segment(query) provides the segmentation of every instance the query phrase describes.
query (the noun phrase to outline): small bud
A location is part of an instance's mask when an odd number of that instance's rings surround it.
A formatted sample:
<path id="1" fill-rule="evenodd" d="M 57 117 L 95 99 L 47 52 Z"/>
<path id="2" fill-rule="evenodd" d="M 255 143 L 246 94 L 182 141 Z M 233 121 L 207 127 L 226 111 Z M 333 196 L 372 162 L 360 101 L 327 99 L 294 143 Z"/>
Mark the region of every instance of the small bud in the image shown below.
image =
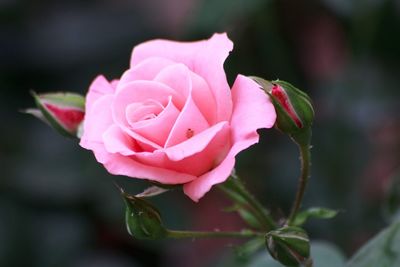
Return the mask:
<path id="1" fill-rule="evenodd" d="M 38 95 L 34 93 L 32 93 L 38 109 L 28 109 L 27 112 L 43 120 L 64 136 L 73 137 L 77 137 L 79 130 L 79 128 L 84 118 L 85 110 L 85 98 L 77 94 L 69 93 L 51 93 Z"/>
<path id="2" fill-rule="evenodd" d="M 122 192 L 126 205 L 126 212 L 125 216 L 126 226 L 128 231 L 130 235 L 138 239 L 152 239 L 150 240 L 165 238 L 167 232 L 162 223 L 161 217 L 159 211 L 155 207 L 145 200 L 141 198 L 123 193 Z"/>
<path id="3" fill-rule="evenodd" d="M 314 116 L 314 112 L 311 99 L 307 94 L 296 88 L 289 83 L 278 80 L 271 82 L 258 77 L 252 77 L 257 83 L 261 85 L 266 93 L 269 94 L 272 100 L 277 114 L 276 127 L 283 132 L 292 135 L 296 134 L 303 131 L 307 131 L 312 124 Z"/>
<path id="4" fill-rule="evenodd" d="M 309 239 L 306 232 L 302 229 L 298 227 L 285 226 L 281 228 L 267 233 L 266 238 L 266 245 L 268 250 L 273 258 L 281 263 L 286 266 L 291 266 L 296 267 L 311 261 L 309 258 L 310 254 L 310 246 Z"/>
<path id="5" fill-rule="evenodd" d="M 311 100 L 308 95 L 286 82 L 277 80 L 279 81 L 273 81 L 273 85 L 270 94 L 272 97 L 275 107 L 277 111 L 277 128 L 286 133 L 291 134 L 297 133 L 303 129 L 309 128 L 312 124 L 314 116 L 314 111 L 312 105 Z"/>

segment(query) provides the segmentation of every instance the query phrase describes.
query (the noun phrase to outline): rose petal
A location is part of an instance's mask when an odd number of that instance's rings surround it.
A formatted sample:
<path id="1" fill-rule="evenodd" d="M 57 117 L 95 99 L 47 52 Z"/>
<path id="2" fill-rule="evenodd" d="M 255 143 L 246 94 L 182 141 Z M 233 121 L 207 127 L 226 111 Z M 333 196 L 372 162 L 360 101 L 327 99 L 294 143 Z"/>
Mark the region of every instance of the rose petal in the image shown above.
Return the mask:
<path id="1" fill-rule="evenodd" d="M 183 101 L 179 95 L 173 90 L 167 86 L 158 82 L 152 81 L 135 81 L 125 84 L 116 94 L 112 106 L 112 112 L 113 118 L 116 124 L 133 138 L 137 140 L 144 150 L 150 151 L 161 148 L 159 145 L 149 140 L 132 130 L 130 125 L 126 118 L 126 108 L 133 103 L 139 103 L 151 100 L 157 101 L 163 105 L 166 105 L 171 97 L 174 104 L 179 107 L 182 107 Z"/>
<path id="2" fill-rule="evenodd" d="M 173 161 L 179 161 L 195 154 L 203 151 L 215 137 L 216 135 L 224 129 L 229 127 L 227 122 L 221 122 L 217 124 L 190 138 L 183 142 L 171 147 L 165 148 L 165 152 L 169 159 Z M 226 144 L 228 140 L 228 137 L 225 137 L 225 140 L 221 140 Z"/>
<path id="3" fill-rule="evenodd" d="M 97 161 L 102 164 L 103 164 L 109 160 L 112 155 L 105 149 L 104 144 L 100 143 L 92 143 L 91 146 L 92 147 L 91 149 L 93 152 Z"/>
<path id="4" fill-rule="evenodd" d="M 103 134 L 103 140 L 104 146 L 107 152 L 112 153 L 118 153 L 122 155 L 127 156 L 132 155 L 140 151 L 140 149 L 134 139 L 133 139 L 119 128 L 117 125 L 111 125 Z"/>
<path id="5" fill-rule="evenodd" d="M 210 125 L 214 124 L 216 120 L 216 104 L 214 96 L 205 80 L 195 73 L 189 70 L 185 65 L 181 64 L 175 64 L 169 66 L 165 68 L 156 76 L 154 80 L 167 85 L 178 92 L 182 97 L 187 98 L 190 92 L 194 101 L 205 118 Z M 191 85 L 191 91 L 189 90 Z"/>
<path id="6" fill-rule="evenodd" d="M 210 127 L 202 114 L 197 107 L 193 100 L 191 96 L 189 96 L 185 105 L 178 117 L 173 127 L 172 128 L 164 147 L 170 147 L 185 141 L 197 134 Z"/>
<path id="7" fill-rule="evenodd" d="M 150 57 L 136 65 L 132 65 L 131 68 L 124 72 L 121 78 L 118 86 L 116 91 L 119 91 L 122 86 L 127 83 L 138 80 L 147 80 L 152 81 L 157 75 L 157 74 L 167 66 L 175 64 L 176 63 L 166 58 L 160 57 Z"/>
<path id="8" fill-rule="evenodd" d="M 235 156 L 241 151 L 258 142 L 259 136 L 256 129 L 265 128 L 269 128 L 274 125 L 276 117 L 275 111 L 268 97 L 253 80 L 239 74 L 232 88 L 232 95 L 234 106 L 231 123 L 232 133 L 232 141 L 234 144 L 225 159 L 214 169 L 189 183 L 184 185 L 184 192 L 193 200 L 197 202 L 206 193 L 210 190 L 213 185 L 224 182 L 229 176 L 235 164 Z"/>
<path id="9" fill-rule="evenodd" d="M 182 99 L 174 90 L 167 86 L 158 82 L 152 81 L 135 81 L 125 84 L 115 95 L 115 99 L 113 103 L 112 108 L 113 117 L 115 122 L 124 126 L 129 127 L 129 124 L 125 116 L 127 106 L 133 103 L 141 103 L 150 100 L 156 101 L 160 103 L 164 106 L 166 106 L 170 97 L 172 96 L 172 99 L 175 105 L 179 108 L 181 108 L 184 102 Z"/>
<path id="10" fill-rule="evenodd" d="M 131 127 L 134 127 L 134 125 L 143 124 L 147 124 L 149 120 L 153 119 L 154 118 L 160 113 L 164 110 L 164 106 L 160 103 L 156 101 L 152 100 L 151 100 L 140 103 L 134 103 L 130 104 L 126 107 L 125 114 L 127 121 Z"/>
<path id="11" fill-rule="evenodd" d="M 181 96 L 186 99 L 190 92 L 192 84 L 191 78 L 189 73 L 189 69 L 183 64 L 174 64 L 164 68 L 162 71 L 161 70 L 158 74 L 153 80 L 166 85 L 174 90 Z"/>
<path id="12" fill-rule="evenodd" d="M 193 201 L 198 202 L 199 199 L 203 197 L 205 193 L 209 191 L 213 185 L 226 181 L 230 175 L 234 167 L 235 163 L 235 157 L 230 154 L 222 161 L 219 165 L 209 172 L 190 182 L 186 184 L 184 184 L 183 189 L 185 194 L 190 197 Z"/>
<path id="13" fill-rule="evenodd" d="M 230 88 L 227 82 L 226 75 L 223 66 L 224 62 L 233 48 L 233 44 L 229 39 L 225 33 L 223 34 L 214 34 L 210 40 L 202 48 L 197 55 L 197 56 L 193 71 L 203 78 L 207 82 L 213 93 L 216 104 L 216 109 L 217 121 L 229 120 L 232 112 L 232 102 Z"/>
<path id="14" fill-rule="evenodd" d="M 84 121 L 83 126 L 83 134 L 80 141 L 81 146 L 87 149 L 94 149 L 92 143 L 103 143 L 102 135 L 113 123 L 111 112 L 111 105 L 113 101 L 114 97 L 113 95 L 104 95 L 92 104 L 91 109 L 87 110 Z"/>
<path id="15" fill-rule="evenodd" d="M 251 144 L 258 142 L 258 136 L 257 129 L 264 128 L 272 128 L 276 119 L 276 115 L 274 107 L 268 95 L 262 90 L 258 84 L 249 78 L 242 75 L 238 75 L 232 88 L 232 97 L 234 105 L 234 110 L 232 116 L 231 122 L 233 141 L 235 143 L 242 140 L 247 140 L 251 142 Z"/>
<path id="16" fill-rule="evenodd" d="M 132 125 L 132 130 L 137 133 L 149 140 L 158 144 L 163 147 L 168 137 L 171 130 L 179 115 L 179 111 L 170 100 L 165 109 L 154 118 Z"/>
<path id="17" fill-rule="evenodd" d="M 192 81 L 192 97 L 199 109 L 202 113 L 210 125 L 212 125 L 216 122 L 224 120 L 217 120 L 217 103 L 214 97 L 213 93 L 205 80 L 194 72 L 190 72 L 191 77 Z"/>
<path id="18" fill-rule="evenodd" d="M 191 143 L 187 143 L 186 146 L 179 144 L 180 148 L 183 150 L 182 152 L 176 149 L 177 156 L 187 156 L 177 161 L 171 160 L 168 155 L 168 150 L 159 150 L 152 153 L 138 153 L 134 155 L 134 158 L 147 165 L 153 166 L 190 174 L 196 176 L 200 176 L 219 164 L 224 159 L 230 148 L 229 127 L 226 122 L 222 122 L 215 133 L 207 135 L 212 138 L 206 142 L 203 142 L 204 147 L 200 148 L 202 149 L 201 153 L 193 153 L 195 149 L 190 147 Z M 196 147 L 199 148 L 198 144 Z"/>
<path id="19" fill-rule="evenodd" d="M 104 164 L 105 168 L 112 174 L 117 175 L 122 175 L 142 179 L 146 179 L 164 184 L 179 184 L 186 183 L 195 179 L 197 177 L 186 173 L 182 173 L 170 170 L 163 168 L 154 167 L 150 166 L 140 163 L 133 159 L 129 157 L 123 156 L 119 154 L 110 154 L 110 156 Z"/>
<path id="20" fill-rule="evenodd" d="M 210 39 L 196 42 L 177 42 L 166 40 L 154 40 L 143 43 L 135 47 L 132 53 L 131 62 L 131 66 L 134 66 L 140 62 L 150 57 L 163 57 L 185 65 L 194 72 L 205 79 L 212 91 L 217 105 L 217 121 L 229 120 L 232 112 L 232 103 L 230 94 L 230 90 L 223 67 L 224 62 L 230 52 L 233 48 L 233 44 L 228 38 L 225 32 L 222 34 L 214 34 Z"/>
<path id="21" fill-rule="evenodd" d="M 104 76 L 100 75 L 93 80 L 93 81 L 90 86 L 86 97 L 86 101 L 85 105 L 86 107 L 86 111 L 90 110 L 94 102 L 100 98 L 101 97 L 108 94 L 113 94 L 116 88 L 111 85 Z"/>

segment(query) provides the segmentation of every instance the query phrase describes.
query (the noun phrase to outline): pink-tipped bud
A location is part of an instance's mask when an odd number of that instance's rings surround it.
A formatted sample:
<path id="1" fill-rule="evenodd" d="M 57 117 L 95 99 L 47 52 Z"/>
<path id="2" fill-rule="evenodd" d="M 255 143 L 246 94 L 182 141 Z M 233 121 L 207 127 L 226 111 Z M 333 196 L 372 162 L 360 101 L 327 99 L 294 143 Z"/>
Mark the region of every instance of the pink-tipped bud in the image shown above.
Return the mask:
<path id="1" fill-rule="evenodd" d="M 314 112 L 311 100 L 309 96 L 289 83 L 279 80 L 273 81 L 271 82 L 258 77 L 252 77 L 252 79 L 258 83 L 271 98 L 275 108 L 277 116 L 275 126 L 281 131 L 297 139 L 301 136 L 309 136 L 310 129 L 314 118 Z"/>
<path id="2" fill-rule="evenodd" d="M 38 95 L 34 93 L 33 94 L 38 109 L 26 111 L 36 116 L 48 123 L 56 130 L 63 135 L 71 137 L 77 137 L 79 130 L 79 128 L 84 118 L 85 112 L 85 99 L 81 95 L 70 93 L 51 93 Z"/>
<path id="3" fill-rule="evenodd" d="M 272 82 L 272 87 L 270 92 L 277 114 L 276 127 L 283 132 L 291 135 L 295 135 L 301 132 L 309 130 L 312 124 L 314 117 L 314 112 L 311 100 L 307 94 L 286 82 L 280 80 Z"/>
<path id="4" fill-rule="evenodd" d="M 293 121 L 297 126 L 298 128 L 302 128 L 303 124 L 293 107 L 293 106 L 287 94 L 283 88 L 279 85 L 275 84 L 276 85 L 273 85 L 271 93 L 281 105 L 284 110 L 285 110 L 287 114 Z"/>

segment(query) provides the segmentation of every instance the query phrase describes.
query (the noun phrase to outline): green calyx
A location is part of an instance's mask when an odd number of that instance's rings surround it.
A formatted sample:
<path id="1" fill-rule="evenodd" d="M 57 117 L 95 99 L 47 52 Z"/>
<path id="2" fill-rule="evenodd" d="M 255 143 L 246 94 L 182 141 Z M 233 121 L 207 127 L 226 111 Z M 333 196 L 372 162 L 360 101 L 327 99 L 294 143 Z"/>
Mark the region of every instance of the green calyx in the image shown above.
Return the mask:
<path id="1" fill-rule="evenodd" d="M 269 232 L 266 236 L 266 245 L 268 250 L 270 254 L 273 258 L 281 263 L 286 266 L 292 266 L 294 267 L 304 265 L 308 262 L 310 262 L 309 255 L 310 257 L 310 244 L 308 236 L 306 232 L 302 228 L 290 226 L 285 226 L 283 227 Z"/>
<path id="2" fill-rule="evenodd" d="M 130 235 L 138 239 L 148 239 L 152 240 L 165 238 L 167 235 L 167 230 L 164 228 L 159 211 L 150 203 L 142 198 L 122 193 L 126 204 L 126 211 L 125 216 L 126 226 L 128 231 Z"/>
<path id="3" fill-rule="evenodd" d="M 298 126 L 291 116 L 286 111 L 285 113 L 287 118 L 285 120 L 290 119 L 292 123 L 289 127 L 291 128 L 289 133 L 295 133 L 311 127 L 314 117 L 314 111 L 311 98 L 304 92 L 295 87 L 289 83 L 284 81 L 277 80 L 272 82 L 274 84 L 279 86 L 283 89 L 287 96 L 289 102 L 292 106 L 294 111 L 296 114 L 298 119 L 301 123 L 301 126 Z M 282 108 L 282 105 L 279 101 L 278 103 Z M 283 129 L 282 121 L 280 127 Z M 292 129 L 293 123 L 296 127 Z"/>

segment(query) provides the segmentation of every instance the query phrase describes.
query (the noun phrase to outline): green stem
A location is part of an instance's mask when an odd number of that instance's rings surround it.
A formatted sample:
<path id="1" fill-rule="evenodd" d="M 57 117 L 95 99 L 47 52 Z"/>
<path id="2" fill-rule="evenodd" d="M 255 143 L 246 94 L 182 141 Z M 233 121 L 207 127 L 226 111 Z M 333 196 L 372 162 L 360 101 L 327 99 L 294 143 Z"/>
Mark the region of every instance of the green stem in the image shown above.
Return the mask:
<path id="1" fill-rule="evenodd" d="M 183 238 L 219 238 L 230 237 L 243 238 L 262 237 L 265 235 L 264 233 L 251 231 L 252 230 L 244 230 L 240 232 L 227 232 L 213 231 L 207 232 L 189 231 L 185 231 L 167 230 L 167 237 L 170 238 L 180 239 Z"/>
<path id="2" fill-rule="evenodd" d="M 235 201 L 238 201 L 236 194 L 238 194 L 241 198 L 240 202 L 246 202 L 250 209 L 253 214 L 264 228 L 264 230 L 268 231 L 276 228 L 277 227 L 275 223 L 268 212 L 264 208 L 262 204 L 246 189 L 243 183 L 240 178 L 236 175 L 232 173 L 229 183 L 224 183 L 220 185 L 221 190 L 229 197 Z"/>
<path id="3" fill-rule="evenodd" d="M 291 211 L 286 224 L 291 225 L 295 219 L 298 212 L 300 208 L 305 191 L 310 175 L 311 159 L 309 142 L 305 142 L 304 144 L 298 143 L 296 142 L 298 146 L 300 151 L 301 171 L 301 175 L 300 175 L 298 188 L 295 199 Z"/>

